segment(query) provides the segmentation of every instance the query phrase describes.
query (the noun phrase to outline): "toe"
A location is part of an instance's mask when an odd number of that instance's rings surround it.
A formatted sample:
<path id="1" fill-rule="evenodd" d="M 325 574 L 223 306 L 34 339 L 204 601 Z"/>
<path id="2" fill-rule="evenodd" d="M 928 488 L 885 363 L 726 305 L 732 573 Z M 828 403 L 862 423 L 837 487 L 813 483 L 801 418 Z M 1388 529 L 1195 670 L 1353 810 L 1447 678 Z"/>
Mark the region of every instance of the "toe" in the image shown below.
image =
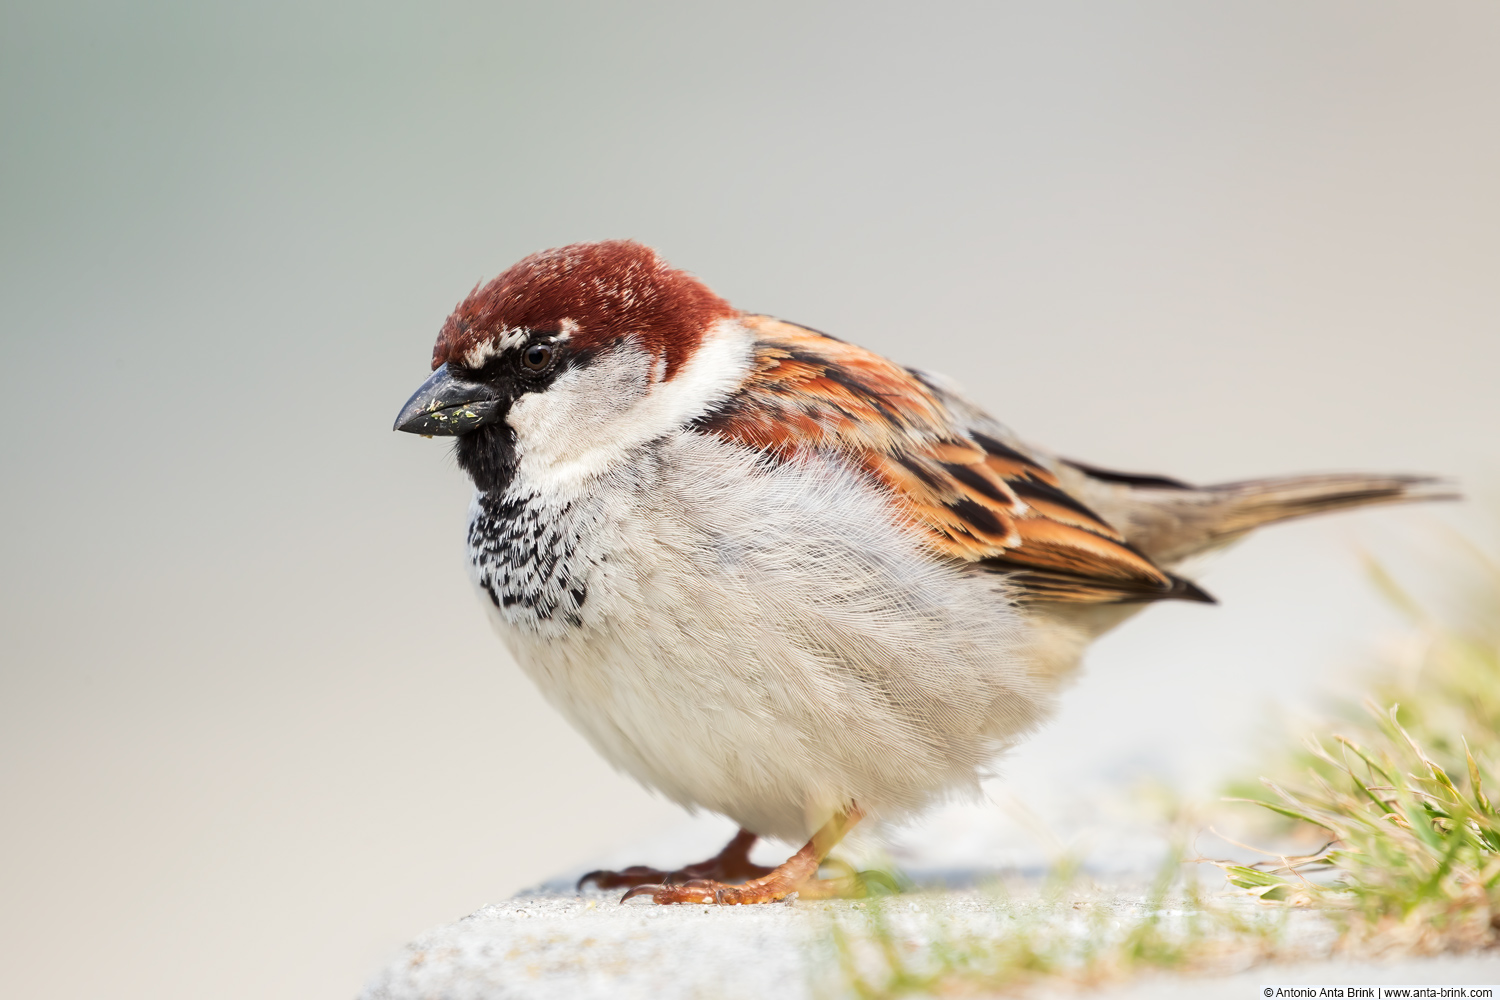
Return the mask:
<path id="1" fill-rule="evenodd" d="M 682 884 L 652 885 L 640 885 L 633 888 L 620 899 L 622 904 L 634 897 L 649 895 L 656 904 L 693 903 L 710 904 L 723 901 L 721 897 L 724 890 L 733 888 L 708 880 L 694 880 Z"/>
<path id="2" fill-rule="evenodd" d="M 576 885 L 580 891 L 586 884 L 592 882 L 596 888 L 607 890 L 617 888 L 654 884 L 670 881 L 668 874 L 650 867 L 637 865 L 619 871 L 601 870 L 591 872 L 581 877 Z"/>

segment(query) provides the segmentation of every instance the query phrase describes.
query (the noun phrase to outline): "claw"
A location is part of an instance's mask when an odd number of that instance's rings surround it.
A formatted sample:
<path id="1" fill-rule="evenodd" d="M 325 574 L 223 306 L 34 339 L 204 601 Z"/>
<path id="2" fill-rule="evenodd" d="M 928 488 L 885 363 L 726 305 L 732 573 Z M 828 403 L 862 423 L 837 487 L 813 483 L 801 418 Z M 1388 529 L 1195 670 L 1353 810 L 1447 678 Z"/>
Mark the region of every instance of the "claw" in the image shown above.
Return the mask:
<path id="1" fill-rule="evenodd" d="M 622 905 L 632 898 L 642 895 L 651 895 L 655 901 L 655 893 L 666 890 L 667 886 L 661 885 L 644 884 L 633 887 L 622 896 L 620 902 Z"/>

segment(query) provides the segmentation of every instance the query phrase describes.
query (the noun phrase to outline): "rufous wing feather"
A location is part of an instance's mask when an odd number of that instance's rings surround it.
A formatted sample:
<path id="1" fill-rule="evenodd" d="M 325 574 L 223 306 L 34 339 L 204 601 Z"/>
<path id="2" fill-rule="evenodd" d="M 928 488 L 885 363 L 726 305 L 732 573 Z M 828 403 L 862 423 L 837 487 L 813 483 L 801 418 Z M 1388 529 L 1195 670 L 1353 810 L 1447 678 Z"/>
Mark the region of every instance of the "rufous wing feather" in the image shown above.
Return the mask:
<path id="1" fill-rule="evenodd" d="M 975 429 L 964 427 L 938 389 L 920 376 L 868 351 L 800 326 L 762 316 L 742 317 L 758 336 L 752 371 L 741 391 L 700 422 L 700 429 L 792 461 L 801 453 L 836 453 L 880 485 L 936 554 L 1006 574 L 1022 599 L 1110 604 L 1176 598 L 1212 600 L 1191 584 L 1161 570 L 1098 515 L 1062 489 L 1050 470 L 1022 450 Z"/>

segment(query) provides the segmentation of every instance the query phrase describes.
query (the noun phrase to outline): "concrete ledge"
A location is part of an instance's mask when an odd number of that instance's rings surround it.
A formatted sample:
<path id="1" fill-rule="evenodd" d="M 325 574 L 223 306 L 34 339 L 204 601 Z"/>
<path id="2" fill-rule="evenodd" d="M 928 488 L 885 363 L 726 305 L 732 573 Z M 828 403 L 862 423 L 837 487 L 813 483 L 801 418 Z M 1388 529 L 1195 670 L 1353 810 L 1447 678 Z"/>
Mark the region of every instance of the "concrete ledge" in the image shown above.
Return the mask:
<path id="1" fill-rule="evenodd" d="M 621 906 L 618 892 L 579 895 L 542 892 L 487 906 L 455 923 L 426 933 L 407 946 L 403 954 L 370 983 L 361 1000 L 496 1000 L 512 998 L 568 1000 L 715 997 L 730 1000 L 774 997 L 795 1000 L 810 996 L 809 941 L 815 935 L 806 909 L 823 904 L 786 903 L 748 907 L 657 906 L 639 898 Z"/>

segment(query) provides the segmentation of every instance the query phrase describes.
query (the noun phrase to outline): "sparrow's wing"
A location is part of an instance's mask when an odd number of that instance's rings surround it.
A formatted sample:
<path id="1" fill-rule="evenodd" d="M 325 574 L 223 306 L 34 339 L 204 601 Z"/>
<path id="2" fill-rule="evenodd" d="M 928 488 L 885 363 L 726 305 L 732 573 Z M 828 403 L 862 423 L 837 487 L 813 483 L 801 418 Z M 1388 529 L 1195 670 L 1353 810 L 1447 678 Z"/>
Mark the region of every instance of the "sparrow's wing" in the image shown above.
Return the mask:
<path id="1" fill-rule="evenodd" d="M 925 532 L 928 545 L 939 554 L 1007 574 L 1022 596 L 1031 600 L 1104 603 L 1173 599 L 1212 600 L 1195 586 L 1160 569 L 1098 515 L 1062 489 L 1053 473 L 1029 454 L 968 425 L 941 388 L 875 354 L 808 329 L 766 317 L 750 316 L 744 320 L 758 335 L 753 370 L 742 390 L 698 423 L 701 430 L 787 458 L 806 452 L 838 453 L 888 490 L 892 501 Z"/>

